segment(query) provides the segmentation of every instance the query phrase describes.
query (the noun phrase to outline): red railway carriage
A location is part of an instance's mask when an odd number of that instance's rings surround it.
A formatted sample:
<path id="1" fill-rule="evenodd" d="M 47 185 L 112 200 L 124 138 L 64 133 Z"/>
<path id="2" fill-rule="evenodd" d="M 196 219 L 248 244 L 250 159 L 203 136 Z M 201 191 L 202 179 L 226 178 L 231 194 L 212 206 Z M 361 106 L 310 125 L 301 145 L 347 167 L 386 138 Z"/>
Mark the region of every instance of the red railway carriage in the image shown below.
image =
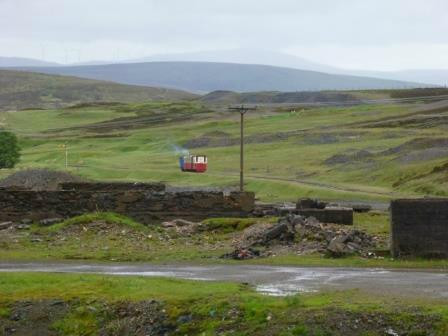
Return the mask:
<path id="1" fill-rule="evenodd" d="M 207 169 L 208 163 L 207 156 L 203 155 L 187 155 L 179 158 L 179 162 L 181 170 L 184 172 L 191 172 L 202 173 L 206 171 Z"/>

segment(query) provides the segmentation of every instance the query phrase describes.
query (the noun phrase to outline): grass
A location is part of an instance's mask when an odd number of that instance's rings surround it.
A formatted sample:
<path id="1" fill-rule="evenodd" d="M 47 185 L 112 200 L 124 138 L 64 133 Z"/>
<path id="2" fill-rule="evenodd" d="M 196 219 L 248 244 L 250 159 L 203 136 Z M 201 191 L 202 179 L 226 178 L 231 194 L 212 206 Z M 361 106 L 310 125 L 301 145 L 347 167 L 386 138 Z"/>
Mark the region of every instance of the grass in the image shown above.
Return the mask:
<path id="1" fill-rule="evenodd" d="M 137 222 L 126 216 L 120 215 L 115 213 L 107 212 L 96 212 L 94 213 L 86 214 L 74 217 L 66 220 L 60 223 L 52 225 L 46 229 L 49 232 L 56 232 L 68 227 L 71 226 L 86 224 L 98 221 L 103 221 L 109 224 L 113 224 L 138 230 L 145 230 L 147 227 Z"/>
<path id="2" fill-rule="evenodd" d="M 30 234 L 15 236 L 14 241 L 5 235 L 0 241 L 0 260 L 79 260 L 148 262 L 155 263 L 226 264 L 240 264 L 242 262 L 219 258 L 220 256 L 233 250 L 233 242 L 239 231 L 257 223 L 275 223 L 277 218 L 219 218 L 205 220 L 200 227 L 200 232 L 190 235 L 182 235 L 172 231 L 166 231 L 156 226 L 144 226 L 126 217 L 111 213 L 94 213 L 76 217 L 50 227 L 33 226 Z M 245 261 L 251 264 L 299 266 L 310 267 L 368 267 L 432 269 L 448 270 L 448 261 L 435 259 L 394 259 L 387 255 L 387 246 L 379 246 L 381 252 L 377 258 L 365 258 L 358 256 L 334 259 L 316 255 L 296 255 L 285 252 L 279 255 Z M 389 217 L 387 213 L 354 213 L 354 228 L 362 230 L 386 240 L 389 235 Z M 110 224 L 99 229 L 88 225 L 97 222 Z"/>
<path id="3" fill-rule="evenodd" d="M 258 200 L 269 202 L 295 201 L 300 197 L 310 197 L 333 201 L 378 202 L 385 203 L 394 198 L 427 196 L 447 196 L 446 158 L 409 159 L 409 154 L 417 155 L 413 148 L 392 153 L 386 151 L 418 138 L 444 138 L 446 133 L 443 124 L 426 127 L 414 126 L 372 127 L 367 123 L 386 118 L 402 119 L 423 105 L 418 104 L 402 105 L 311 108 L 295 112 L 267 107 L 263 107 L 246 117 L 246 134 L 249 142 L 246 146 L 246 189 L 256 192 Z M 196 101 L 186 102 L 158 101 L 138 104 L 82 105 L 69 109 L 19 111 L 0 114 L 0 122 L 18 133 L 23 150 L 22 160 L 17 169 L 36 167 L 63 169 L 66 155 L 59 145 L 67 143 L 69 148 L 69 172 L 97 180 L 162 181 L 175 185 L 238 186 L 239 146 L 222 146 L 199 148 L 193 151 L 209 156 L 209 170 L 204 174 L 182 173 L 177 166 L 176 146 L 181 146 L 190 140 L 212 133 L 236 140 L 239 133 L 239 120 L 234 115 L 221 113 L 218 107 L 214 114 L 209 112 L 211 108 Z M 171 243 L 150 227 L 140 232 L 147 237 L 138 244 L 130 243 L 122 246 L 121 236 L 117 234 L 113 239 L 87 235 L 85 241 L 68 240 L 65 244 L 53 246 L 47 242 L 6 242 L 0 250 L 0 259 L 24 259 L 29 258 L 151 261 L 222 262 L 217 256 L 229 250 L 229 232 L 251 225 L 251 220 L 236 221 L 223 219 L 206 222 L 216 233 L 205 232 L 194 238 L 175 240 Z M 433 261 L 347 258 L 335 261 L 313 256 L 278 256 L 256 262 L 278 264 L 343 266 L 430 267 L 446 269 L 445 261 Z M 387 214 L 356 214 L 355 227 L 387 238 L 389 231 Z M 325 163 L 330 157 L 343 154 L 350 157 L 361 150 L 372 152 L 371 158 L 336 164 Z M 0 177 L 10 174 L 16 170 L 0 170 Z M 100 123 L 105 127 L 95 129 L 85 127 Z M 219 248 L 213 249 L 217 242 L 223 242 Z M 426 114 L 420 114 L 418 120 L 426 118 Z"/>
<path id="4" fill-rule="evenodd" d="M 128 277 L 96 275 L 51 274 L 47 273 L 2 273 L 0 280 L 1 301 L 14 301 L 26 299 L 35 300 L 50 298 L 57 298 L 68 300 L 76 298 L 85 299 L 97 299 L 118 301 L 123 300 L 135 301 L 148 299 L 148 298 L 175 302 L 179 300 L 192 300 L 204 297 L 219 297 L 238 294 L 242 289 L 241 285 L 234 283 L 200 282 L 205 286 L 198 286 L 198 282 L 185 280 L 139 277 Z"/>
<path id="5" fill-rule="evenodd" d="M 370 335 L 384 335 L 384 323 L 398 330 L 411 330 L 415 333 L 423 328 L 435 335 L 444 335 L 448 324 L 448 309 L 443 301 L 420 298 L 393 298 L 389 295 L 373 295 L 355 290 L 347 291 L 322 292 L 317 294 L 304 294 L 283 298 L 263 296 L 255 292 L 248 286 L 234 283 L 209 281 L 205 282 L 161 278 L 67 274 L 27 273 L 6 273 L 0 279 L 0 306 L 4 312 L 0 317 L 0 326 L 5 323 L 16 302 L 26 300 L 31 303 L 40 300 L 57 299 L 70 302 L 70 310 L 63 316 L 47 322 L 62 335 L 95 335 L 105 322 L 105 318 L 112 319 L 118 322 L 124 316 L 105 316 L 104 309 L 120 302 L 137 302 L 155 299 L 163 303 L 169 322 L 176 323 L 178 329 L 175 335 L 214 335 L 225 330 L 230 334 L 239 335 L 319 335 L 357 335 L 356 326 L 366 328 Z M 192 316 L 192 321 L 184 323 L 178 323 L 180 316 Z M 363 324 L 366 319 L 372 319 L 371 324 Z M 421 322 L 422 318 L 432 322 Z M 374 320 L 383 321 L 376 325 Z M 347 329 L 341 328 L 341 323 L 345 325 Z M 37 322 L 33 320 L 27 323 Z"/>
<path id="6" fill-rule="evenodd" d="M 237 231 L 241 231 L 259 222 L 274 223 L 277 221 L 277 218 L 265 218 L 261 219 L 255 218 L 213 218 L 202 221 L 201 230 L 206 231 L 218 231 L 224 233 L 229 233 Z"/>
<path id="7" fill-rule="evenodd" d="M 410 150 L 391 155 L 381 154 L 387 150 L 419 137 L 433 138 L 446 136 L 442 125 L 429 128 L 409 127 L 379 128 L 360 126 L 371 121 L 393 116 L 399 118 L 410 113 L 417 106 L 397 105 L 370 106 L 314 108 L 295 113 L 287 111 L 277 112 L 264 108 L 247 116 L 246 135 L 252 140 L 246 146 L 246 188 L 256 192 L 260 200 L 267 201 L 294 201 L 299 197 L 316 197 L 329 200 L 386 201 L 398 197 L 413 197 L 427 195 L 447 195 L 447 183 L 443 171 L 431 173 L 435 167 L 442 166 L 446 159 L 439 158 L 402 162 Z M 210 108 L 195 102 L 152 102 L 143 104 L 85 106 L 69 109 L 24 111 L 2 114 L 0 121 L 6 126 L 19 134 L 23 151 L 22 160 L 17 168 L 42 167 L 64 169 L 65 153 L 59 145 L 68 143 L 70 172 L 94 179 L 140 181 L 164 181 L 175 185 L 238 186 L 239 146 L 199 148 L 193 152 L 208 154 L 210 164 L 207 174 L 182 173 L 178 168 L 176 146 L 181 146 L 189 140 L 218 131 L 232 139 L 238 139 L 239 122 L 231 115 L 210 112 Z M 375 154 L 371 159 L 331 165 L 324 163 L 327 159 L 340 154 L 351 155 L 361 149 Z M 104 121 L 107 122 L 99 129 L 84 128 Z M 14 171 L 2 170 L 0 178 Z M 292 135 L 276 137 L 281 132 Z M 57 127 L 61 130 L 47 132 Z"/>
<path id="8" fill-rule="evenodd" d="M 264 265 L 293 266 L 314 267 L 348 267 L 371 268 L 402 269 L 427 269 L 444 271 L 448 271 L 448 261 L 440 259 L 420 259 L 416 258 L 402 259 L 395 259 L 388 257 L 373 258 L 347 257 L 334 259 L 316 255 L 308 255 L 304 256 L 292 255 L 283 255 L 281 256 L 276 256 L 260 259 L 254 259 L 247 262 L 251 264 Z"/>
<path id="9" fill-rule="evenodd" d="M 380 235 L 386 237 L 388 237 L 390 233 L 390 218 L 389 213 L 379 212 L 369 212 L 365 213 L 354 213 L 354 228 L 361 230 L 373 235 Z"/>

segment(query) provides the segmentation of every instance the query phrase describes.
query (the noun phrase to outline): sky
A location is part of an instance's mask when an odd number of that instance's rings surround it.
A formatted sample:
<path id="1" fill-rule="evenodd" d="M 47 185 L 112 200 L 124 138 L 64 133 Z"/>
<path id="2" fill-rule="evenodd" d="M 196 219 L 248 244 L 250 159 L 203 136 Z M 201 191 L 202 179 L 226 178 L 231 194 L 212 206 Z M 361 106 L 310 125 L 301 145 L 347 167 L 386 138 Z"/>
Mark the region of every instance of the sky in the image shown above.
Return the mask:
<path id="1" fill-rule="evenodd" d="M 320 63 L 342 68 L 372 70 L 429 69 L 448 68 L 448 0 L 212 0 L 0 0 L 0 56 L 34 58 L 64 63 L 83 62 L 93 60 L 122 60 L 161 54 L 244 48 L 263 49 L 288 53 Z"/>

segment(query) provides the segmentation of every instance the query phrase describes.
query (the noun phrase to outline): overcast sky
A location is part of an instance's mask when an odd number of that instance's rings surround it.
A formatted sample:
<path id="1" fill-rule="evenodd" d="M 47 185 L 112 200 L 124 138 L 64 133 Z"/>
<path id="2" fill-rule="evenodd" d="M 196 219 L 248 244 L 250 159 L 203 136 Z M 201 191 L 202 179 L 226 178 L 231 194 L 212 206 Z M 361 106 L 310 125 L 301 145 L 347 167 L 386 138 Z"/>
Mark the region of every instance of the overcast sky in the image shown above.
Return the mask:
<path id="1" fill-rule="evenodd" d="M 20 56 L 60 62 L 73 62 L 102 59 L 111 60 L 137 58 L 160 53 L 171 53 L 221 49 L 246 48 L 266 49 L 285 52 L 311 60 L 339 67 L 372 70 L 387 70 L 417 68 L 448 68 L 448 0 L 199 0 L 0 0 L 0 56 Z"/>

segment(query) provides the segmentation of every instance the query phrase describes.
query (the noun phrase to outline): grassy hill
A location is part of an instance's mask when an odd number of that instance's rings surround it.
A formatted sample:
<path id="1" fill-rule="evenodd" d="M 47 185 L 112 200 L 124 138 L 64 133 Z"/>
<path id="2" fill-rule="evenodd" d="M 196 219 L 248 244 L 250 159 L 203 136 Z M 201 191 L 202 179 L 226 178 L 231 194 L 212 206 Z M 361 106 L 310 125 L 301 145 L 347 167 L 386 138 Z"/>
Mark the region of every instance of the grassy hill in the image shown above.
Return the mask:
<path id="1" fill-rule="evenodd" d="M 190 99 L 196 97 L 192 94 L 176 90 L 125 85 L 101 81 L 84 79 L 72 77 L 6 70 L 0 70 L 0 110 L 16 110 L 28 108 L 51 108 L 62 107 L 82 102 L 108 102 L 112 101 L 129 102 L 141 102 L 153 100 L 173 100 Z"/>
<path id="2" fill-rule="evenodd" d="M 263 201 L 295 200 L 299 195 L 338 200 L 387 200 L 394 197 L 421 196 L 425 195 L 448 196 L 448 139 L 445 132 L 448 119 L 448 102 L 413 103 L 398 105 L 371 105 L 344 107 L 328 107 L 291 109 L 262 106 L 256 111 L 247 115 L 246 130 L 246 160 L 247 188 L 256 192 Z M 59 145 L 68 143 L 70 171 L 89 178 L 99 179 L 139 181 L 165 181 L 176 185 L 237 186 L 239 161 L 239 116 L 218 108 L 214 110 L 196 101 L 178 103 L 156 102 L 142 104 L 82 105 L 73 108 L 11 112 L 1 114 L 0 121 L 6 128 L 16 131 L 20 138 L 23 149 L 22 161 L 18 168 L 41 167 L 64 169 L 65 156 Z M 206 174 L 181 173 L 177 165 L 177 158 L 182 147 L 189 147 L 192 152 L 209 155 L 210 169 Z M 0 175 L 7 175 L 13 171 L 1 170 Z"/>
<path id="3" fill-rule="evenodd" d="M 56 63 L 52 62 L 48 62 L 36 59 L 25 58 L 17 57 L 1 57 L 0 55 L 0 68 L 9 67 L 13 67 L 34 66 L 61 66 L 61 64 Z"/>
<path id="4" fill-rule="evenodd" d="M 117 82 L 127 84 L 175 88 L 195 92 L 208 92 L 216 90 L 228 90 L 240 92 L 263 91 L 305 91 L 361 89 L 385 89 L 419 87 L 426 85 L 407 82 L 355 76 L 330 74 L 319 72 L 272 66 L 229 63 L 199 62 L 150 62 L 146 63 L 117 64 L 82 66 L 23 68 L 26 70 L 54 74 L 66 75 Z"/>

